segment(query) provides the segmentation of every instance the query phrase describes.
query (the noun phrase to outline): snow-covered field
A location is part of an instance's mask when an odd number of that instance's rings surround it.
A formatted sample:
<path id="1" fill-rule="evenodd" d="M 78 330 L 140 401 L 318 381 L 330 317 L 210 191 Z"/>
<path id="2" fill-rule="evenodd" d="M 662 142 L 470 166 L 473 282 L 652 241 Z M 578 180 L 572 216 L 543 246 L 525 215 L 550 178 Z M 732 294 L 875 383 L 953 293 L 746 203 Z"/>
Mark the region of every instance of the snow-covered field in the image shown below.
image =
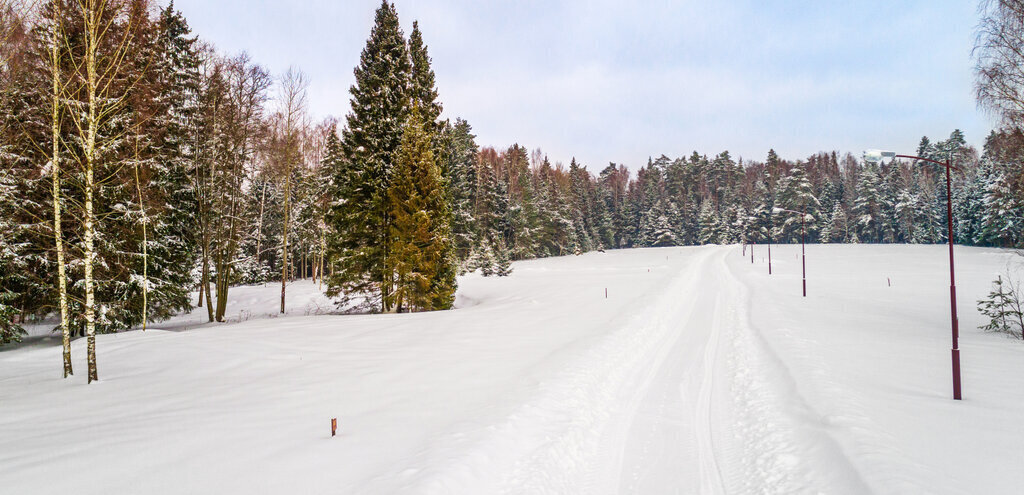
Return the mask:
<path id="1" fill-rule="evenodd" d="M 0 351 L 0 493 L 589 493 L 1019 493 L 1024 477 L 1024 343 L 980 331 L 975 301 L 986 293 L 995 274 L 1021 259 L 1005 251 L 957 248 L 965 401 L 951 401 L 947 262 L 944 246 L 812 246 L 808 247 L 809 297 L 800 297 L 799 246 L 772 246 L 774 275 L 768 276 L 763 247 L 757 246 L 753 265 L 737 246 L 630 250 L 516 263 L 509 278 L 462 277 L 455 312 L 393 315 L 319 316 L 331 306 L 309 281 L 289 286 L 289 315 L 276 317 L 280 286 L 234 288 L 229 324 L 204 325 L 204 312 L 185 315 L 140 331 L 98 337 L 100 383 L 85 385 L 84 340 L 73 343 L 77 376 L 62 380 L 59 340 L 49 338 Z M 339 418 L 339 436 L 330 437 L 330 418 Z"/>

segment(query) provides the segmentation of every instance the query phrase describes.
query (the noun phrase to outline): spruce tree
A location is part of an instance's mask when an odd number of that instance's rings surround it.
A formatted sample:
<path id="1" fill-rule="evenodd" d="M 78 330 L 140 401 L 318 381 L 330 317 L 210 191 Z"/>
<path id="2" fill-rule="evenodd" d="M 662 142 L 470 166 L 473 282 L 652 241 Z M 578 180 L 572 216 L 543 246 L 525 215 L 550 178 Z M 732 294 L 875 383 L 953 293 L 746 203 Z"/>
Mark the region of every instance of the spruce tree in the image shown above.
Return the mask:
<path id="1" fill-rule="evenodd" d="M 819 216 L 820 203 L 814 192 L 806 173 L 804 163 L 798 163 L 778 182 L 777 203 L 779 207 L 793 211 L 803 212 L 816 220 Z M 801 215 L 785 213 L 781 215 L 780 221 L 775 224 L 779 231 L 778 242 L 800 242 L 801 229 L 806 229 L 806 235 L 812 239 L 817 237 L 817 226 L 815 221 L 801 223 Z"/>
<path id="2" fill-rule="evenodd" d="M 987 297 L 978 301 L 978 309 L 981 314 L 989 319 L 989 322 L 979 328 L 987 331 L 1000 332 L 1024 338 L 1024 300 L 1017 290 L 1016 284 L 1009 277 L 1005 280 L 1000 276 L 993 282 L 993 286 Z"/>
<path id="3" fill-rule="evenodd" d="M 484 238 L 479 244 L 475 254 L 475 259 L 472 264 L 473 269 L 479 269 L 482 276 L 487 277 L 496 273 L 496 263 L 494 250 L 489 239 Z"/>
<path id="4" fill-rule="evenodd" d="M 439 99 L 430 57 L 417 21 L 414 21 L 409 40 L 409 53 L 411 62 L 410 87 L 409 91 L 411 104 L 419 109 L 423 129 L 432 145 L 433 157 L 440 171 L 438 179 L 443 201 L 432 214 L 439 228 L 439 232 L 448 237 L 443 250 L 431 283 L 431 292 L 434 299 L 431 306 L 436 309 L 448 309 L 453 303 L 459 262 L 456 242 L 451 238 L 454 212 L 451 206 L 456 197 L 448 181 L 453 175 L 450 171 L 460 165 L 453 162 L 462 158 L 457 151 L 451 158 L 451 162 L 445 159 L 445 134 L 441 133 L 447 126 L 447 122 L 441 122 L 440 118 L 443 108 Z M 467 147 L 468 143 L 462 142 L 458 144 L 460 148 Z M 466 139 L 463 134 L 459 138 Z"/>
<path id="5" fill-rule="evenodd" d="M 471 127 L 465 120 L 457 119 L 454 125 L 446 123 L 442 130 L 442 140 L 444 144 L 439 162 L 445 177 L 448 193 L 448 200 L 451 211 L 451 225 L 456 257 L 461 263 L 468 259 L 472 246 L 475 229 L 473 208 L 476 195 L 476 164 L 478 149 Z"/>
<path id="6" fill-rule="evenodd" d="M 391 211 L 387 194 L 393 173 L 396 154 L 401 142 L 410 104 L 409 94 L 411 66 L 409 54 L 395 8 L 385 0 L 376 12 L 375 23 L 355 71 L 355 84 L 350 88 L 352 110 L 347 116 L 341 139 L 342 163 L 334 165 L 332 185 L 334 201 L 327 221 L 330 232 L 328 250 L 336 268 L 328 283 L 328 295 L 369 294 L 368 302 L 378 301 L 380 311 L 392 311 L 393 273 L 385 262 L 390 246 Z"/>
<path id="7" fill-rule="evenodd" d="M 883 241 L 884 220 L 883 215 L 883 198 L 880 189 L 880 181 L 876 167 L 869 166 L 862 169 L 858 184 L 858 192 L 852 213 L 857 235 L 860 242 L 877 243 Z"/>
<path id="8" fill-rule="evenodd" d="M 454 259 L 449 256 L 451 243 L 450 228 L 448 224 L 446 193 L 440 171 L 434 160 L 429 133 L 425 128 L 417 105 L 410 115 L 396 159 L 396 168 L 388 192 L 391 219 L 389 250 L 385 265 L 394 272 L 395 287 L 387 306 L 399 312 L 404 309 L 417 310 L 449 309 L 452 304 L 456 287 Z M 451 275 L 443 279 L 438 275 Z"/>
<path id="9" fill-rule="evenodd" d="M 423 41 L 421 32 L 418 25 L 418 21 L 414 21 L 409 40 L 409 52 L 411 63 L 410 85 L 409 94 L 411 103 L 420 107 L 424 129 L 431 137 L 436 149 L 438 135 L 441 127 L 440 116 L 443 110 L 442 104 L 438 99 L 438 91 L 436 87 L 435 78 L 427 48 Z"/>
<path id="10" fill-rule="evenodd" d="M 698 241 L 700 245 L 712 244 L 716 244 L 721 241 L 722 231 L 719 219 L 710 201 L 705 201 L 701 208 L 699 219 L 700 231 L 698 237 Z"/>
<path id="11" fill-rule="evenodd" d="M 149 228 L 146 255 L 147 302 L 144 319 L 163 319 L 190 308 L 191 272 L 197 258 L 198 240 L 195 235 L 195 193 L 190 179 L 195 161 L 190 143 L 198 96 L 199 78 L 199 56 L 195 38 L 180 11 L 175 11 L 172 4 L 162 10 L 158 21 L 159 32 L 154 60 L 155 75 L 159 88 L 157 113 L 150 128 L 155 133 L 152 145 L 153 158 L 148 171 L 151 206 L 142 219 L 143 228 Z"/>
<path id="12" fill-rule="evenodd" d="M 20 341 L 24 331 L 20 325 L 14 321 L 18 311 L 15 304 L 18 294 L 13 290 L 20 285 L 17 281 L 28 267 L 22 257 L 22 246 L 18 239 L 18 233 L 20 226 L 13 221 L 17 207 L 15 183 L 13 175 L 7 166 L 0 166 L 0 345 Z M 0 155 L 4 155 L 6 145 L 0 141 Z"/>
<path id="13" fill-rule="evenodd" d="M 494 254 L 493 273 L 500 277 L 509 276 L 512 272 L 511 261 L 509 251 L 504 242 L 499 240 L 496 244 L 496 249 Z"/>

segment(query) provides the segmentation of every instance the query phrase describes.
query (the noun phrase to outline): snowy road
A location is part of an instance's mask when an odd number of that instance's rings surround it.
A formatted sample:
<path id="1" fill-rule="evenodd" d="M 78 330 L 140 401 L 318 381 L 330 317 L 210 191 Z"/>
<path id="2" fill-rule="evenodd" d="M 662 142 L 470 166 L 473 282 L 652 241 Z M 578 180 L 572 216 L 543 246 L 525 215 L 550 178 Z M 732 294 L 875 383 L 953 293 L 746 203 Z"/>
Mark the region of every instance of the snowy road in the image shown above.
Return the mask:
<path id="1" fill-rule="evenodd" d="M 307 316 L 325 304 L 312 285 L 299 282 L 289 289 L 294 314 L 281 318 L 266 317 L 262 307 L 274 307 L 275 287 L 234 289 L 238 323 L 194 328 L 196 317 L 181 317 L 147 331 L 99 336 L 100 383 L 86 386 L 83 375 L 61 380 L 59 342 L 46 341 L 0 351 L 0 491 L 15 493 L 542 493 L 759 493 L 1012 493 L 1024 480 L 1017 463 L 1024 451 L 1024 432 L 1017 417 L 1024 408 L 1024 344 L 977 331 L 977 315 L 962 310 L 966 400 L 955 404 L 947 398 L 948 307 L 943 308 L 942 246 L 810 246 L 810 297 L 799 298 L 799 263 L 794 246 L 774 247 L 776 274 L 769 277 L 759 251 L 753 265 L 735 246 L 617 251 L 517 263 L 511 278 L 462 277 L 457 311 L 405 315 Z M 963 301 L 975 301 L 1013 257 L 997 250 L 965 249 L 960 252 Z M 82 342 L 74 342 L 76 369 L 84 369 Z M 331 417 L 340 418 L 340 436 L 331 439 L 328 426 Z"/>

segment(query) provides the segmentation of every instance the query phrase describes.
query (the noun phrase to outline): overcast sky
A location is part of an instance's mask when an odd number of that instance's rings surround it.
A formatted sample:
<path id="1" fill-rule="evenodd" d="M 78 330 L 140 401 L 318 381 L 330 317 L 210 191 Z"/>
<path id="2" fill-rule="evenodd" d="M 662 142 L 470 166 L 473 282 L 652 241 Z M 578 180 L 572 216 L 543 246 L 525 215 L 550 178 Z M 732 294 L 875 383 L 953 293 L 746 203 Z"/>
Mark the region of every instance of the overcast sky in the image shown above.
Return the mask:
<path id="1" fill-rule="evenodd" d="M 623 0 L 559 1 L 401 0 L 395 2 L 406 36 L 417 19 L 430 52 L 446 117 L 464 117 L 473 126 L 479 144 L 505 147 L 516 142 L 566 163 L 574 156 L 595 173 L 612 161 L 634 167 L 645 164 L 649 156 L 683 156 L 696 150 L 709 156 L 727 149 L 735 157 L 763 160 L 770 147 L 792 160 L 824 150 L 859 152 L 867 147 L 913 152 L 922 135 L 944 140 L 955 127 L 963 130 L 971 144 L 979 147 L 992 124 L 974 103 L 971 52 L 978 5 L 974 0 L 765 1 L 759 0 L 627 1 Z M 370 0 L 176 0 L 175 7 L 184 12 L 195 34 L 231 54 L 245 50 L 277 75 L 293 64 L 310 75 L 310 110 L 316 118 L 347 115 L 352 72 L 371 29 L 378 1 Z"/>

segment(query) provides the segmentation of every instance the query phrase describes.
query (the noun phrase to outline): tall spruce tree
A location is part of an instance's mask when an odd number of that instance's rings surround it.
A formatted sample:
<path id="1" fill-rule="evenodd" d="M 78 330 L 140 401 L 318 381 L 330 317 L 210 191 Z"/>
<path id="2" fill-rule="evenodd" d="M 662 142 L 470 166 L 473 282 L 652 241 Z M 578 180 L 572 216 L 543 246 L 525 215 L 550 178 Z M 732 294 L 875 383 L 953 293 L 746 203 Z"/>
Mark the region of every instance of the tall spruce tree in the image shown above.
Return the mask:
<path id="1" fill-rule="evenodd" d="M 412 68 L 408 51 L 395 8 L 385 0 L 376 12 L 375 23 L 355 71 L 355 84 L 350 88 L 352 110 L 347 117 L 341 140 L 343 163 L 335 167 L 332 184 L 335 200 L 328 218 L 329 238 L 327 247 L 336 269 L 328 281 L 328 294 L 367 294 L 369 303 L 378 302 L 380 311 L 389 312 L 394 281 L 392 272 L 385 262 L 390 246 L 390 228 L 392 221 L 387 195 L 393 173 L 395 156 L 401 140 L 410 105 L 410 75 Z"/>
<path id="2" fill-rule="evenodd" d="M 174 11 L 173 2 L 159 14 L 159 32 L 154 65 L 159 93 L 155 95 L 158 105 L 150 128 L 154 133 L 152 145 L 153 158 L 149 163 L 150 208 L 140 221 L 143 230 L 150 229 L 145 241 L 146 251 L 145 262 L 147 302 L 142 319 L 163 319 L 190 308 L 191 270 L 197 258 L 197 240 L 194 230 L 196 201 L 190 178 L 195 161 L 189 139 L 197 105 L 199 82 L 197 41 L 180 11 Z"/>
<path id="3" fill-rule="evenodd" d="M 395 285 L 386 306 L 394 311 L 448 309 L 454 300 L 455 284 L 454 275 L 448 280 L 440 280 L 439 275 L 447 272 L 454 274 L 453 259 L 449 256 L 451 239 L 448 222 L 446 194 L 441 173 L 434 160 L 430 136 L 426 130 L 416 105 L 408 119 L 396 160 L 396 167 L 388 192 L 391 219 L 389 251 L 385 264 L 394 274 Z"/>
<path id="4" fill-rule="evenodd" d="M 451 225 L 456 256 L 461 263 L 469 258 L 474 236 L 474 206 L 476 187 L 476 164 L 478 149 L 470 124 L 462 119 L 457 119 L 454 125 L 446 123 L 442 130 L 442 140 L 444 144 L 439 164 L 445 177 L 448 193 L 448 201 L 452 212 Z"/>
<path id="5" fill-rule="evenodd" d="M 454 214 L 450 205 L 454 195 L 447 180 L 453 175 L 448 171 L 456 167 L 456 164 L 446 160 L 444 136 L 441 131 L 447 127 L 447 122 L 440 122 L 440 115 L 443 109 L 438 97 L 438 91 L 435 84 L 435 77 L 427 47 L 424 43 L 418 23 L 414 21 L 409 41 L 409 52 L 412 65 L 410 77 L 410 96 L 411 104 L 418 109 L 419 117 L 423 130 L 432 146 L 432 158 L 440 169 L 438 181 L 442 194 L 442 200 L 431 214 L 435 216 L 436 227 L 440 233 L 449 238 L 443 244 L 444 248 L 430 283 L 433 300 L 430 306 L 435 309 L 447 309 L 453 304 L 459 262 L 456 243 L 450 239 Z M 453 162 L 461 158 L 457 152 L 449 157 Z"/>
<path id="6" fill-rule="evenodd" d="M 777 201 L 779 207 L 790 210 L 803 212 L 816 220 L 819 216 L 820 202 L 814 193 L 812 186 L 807 176 L 804 163 L 798 163 L 778 182 Z M 802 229 L 806 231 L 807 237 L 812 239 L 817 237 L 818 231 L 815 221 L 801 223 L 801 216 L 787 213 L 781 215 L 776 225 L 779 230 L 778 242 L 800 242 Z"/>
<path id="7" fill-rule="evenodd" d="M 431 138 L 433 143 L 437 147 L 437 139 L 441 127 L 440 116 L 443 110 L 442 104 L 438 99 L 438 92 L 436 88 L 435 77 L 427 47 L 424 43 L 418 22 L 414 21 L 409 40 L 409 54 L 411 63 L 410 84 L 409 95 L 412 103 L 420 107 L 424 129 Z"/>
<path id="8" fill-rule="evenodd" d="M 15 302 L 18 295 L 14 289 L 20 285 L 16 282 L 27 267 L 22 256 L 22 245 L 18 241 L 20 226 L 14 221 L 16 208 L 16 193 L 14 176 L 6 166 L 0 166 L 0 345 L 20 341 L 24 331 L 14 318 L 18 312 Z M 6 144 L 0 143 L 0 154 L 6 153 Z"/>

